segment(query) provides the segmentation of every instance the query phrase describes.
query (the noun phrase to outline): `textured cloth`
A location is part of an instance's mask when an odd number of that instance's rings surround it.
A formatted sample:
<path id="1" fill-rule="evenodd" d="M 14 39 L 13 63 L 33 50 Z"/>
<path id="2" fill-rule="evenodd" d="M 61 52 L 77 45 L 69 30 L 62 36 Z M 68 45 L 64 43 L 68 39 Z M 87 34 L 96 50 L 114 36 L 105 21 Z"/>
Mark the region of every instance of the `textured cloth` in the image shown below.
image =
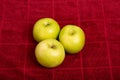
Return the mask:
<path id="1" fill-rule="evenodd" d="M 120 0 L 0 0 L 0 80 L 120 80 Z M 74 24 L 80 26 L 85 31 L 86 37 L 86 43 L 84 49 L 76 55 L 72 55 L 66 54 L 66 57 L 63 63 L 58 67 L 52 69 L 48 69 L 43 67 L 39 65 L 35 58 L 34 53 L 35 47 L 37 43 L 33 38 L 32 33 L 33 26 L 35 22 L 39 19 L 45 17 L 49 17 L 53 18 L 59 22 L 61 28 L 65 25 L 70 24 Z"/>

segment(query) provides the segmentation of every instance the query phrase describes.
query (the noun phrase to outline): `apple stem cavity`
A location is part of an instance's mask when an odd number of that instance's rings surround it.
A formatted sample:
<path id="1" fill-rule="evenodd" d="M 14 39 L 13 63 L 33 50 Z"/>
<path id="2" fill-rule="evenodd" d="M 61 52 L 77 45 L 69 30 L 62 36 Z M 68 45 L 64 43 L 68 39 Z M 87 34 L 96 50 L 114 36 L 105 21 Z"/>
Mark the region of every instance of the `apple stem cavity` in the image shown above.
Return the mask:
<path id="1" fill-rule="evenodd" d="M 52 49 L 56 49 L 57 47 L 54 45 L 50 46 Z"/>
<path id="2" fill-rule="evenodd" d="M 45 25 L 46 27 L 50 25 L 50 23 L 45 23 Z"/>
<path id="3" fill-rule="evenodd" d="M 70 32 L 70 35 L 74 35 L 75 33 L 74 29 L 73 31 L 72 29 Z"/>
<path id="4" fill-rule="evenodd" d="M 75 33 L 76 32 L 72 32 L 71 35 L 74 35 Z"/>

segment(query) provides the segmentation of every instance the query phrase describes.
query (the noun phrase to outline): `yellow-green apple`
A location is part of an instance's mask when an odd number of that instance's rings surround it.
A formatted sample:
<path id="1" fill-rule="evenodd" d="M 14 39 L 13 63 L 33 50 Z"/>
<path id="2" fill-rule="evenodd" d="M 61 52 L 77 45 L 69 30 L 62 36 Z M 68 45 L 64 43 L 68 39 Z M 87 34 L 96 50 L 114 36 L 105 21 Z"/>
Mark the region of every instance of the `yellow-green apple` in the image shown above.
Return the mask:
<path id="1" fill-rule="evenodd" d="M 74 25 L 68 25 L 64 26 L 60 32 L 59 36 L 59 40 L 62 44 L 64 47 L 66 51 L 67 52 L 71 54 L 73 54 L 77 53 L 82 50 L 85 44 L 85 34 L 83 30 L 78 26 Z"/>
<path id="2" fill-rule="evenodd" d="M 65 51 L 63 46 L 60 42 L 55 39 L 48 39 L 44 40 L 38 43 L 35 49 L 35 56 L 37 60 L 39 63 L 40 64 L 45 67 L 50 68 L 56 67 L 61 64 L 64 60 L 65 56 Z"/>
<path id="3" fill-rule="evenodd" d="M 33 30 L 33 36 L 36 41 L 39 42 L 43 40 L 51 38 L 56 39 L 58 36 L 60 30 L 60 26 L 59 25 L 54 19 L 50 18 L 41 18 L 43 19 L 39 19 L 34 25 Z"/>

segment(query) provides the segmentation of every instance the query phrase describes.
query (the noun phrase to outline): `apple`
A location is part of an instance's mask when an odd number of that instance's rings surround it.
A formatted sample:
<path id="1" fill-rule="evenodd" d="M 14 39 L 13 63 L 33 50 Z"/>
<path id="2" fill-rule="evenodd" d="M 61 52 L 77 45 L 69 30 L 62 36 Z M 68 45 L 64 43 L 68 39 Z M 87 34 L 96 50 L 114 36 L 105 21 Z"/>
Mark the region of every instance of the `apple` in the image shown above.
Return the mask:
<path id="1" fill-rule="evenodd" d="M 41 18 L 43 19 L 39 19 L 34 25 L 33 30 L 33 38 L 38 42 L 42 41 L 43 40 L 51 38 L 56 39 L 58 36 L 60 30 L 60 26 L 59 25 L 54 19 L 50 18 Z"/>
<path id="2" fill-rule="evenodd" d="M 85 44 L 85 34 L 83 30 L 78 26 L 74 25 L 67 25 L 65 26 L 64 26 L 60 32 L 59 36 L 59 40 L 62 44 L 64 47 L 66 52 L 72 54 L 78 53 L 78 52 L 82 50 Z"/>
<path id="3" fill-rule="evenodd" d="M 50 68 L 56 67 L 61 64 L 64 60 L 65 56 L 65 51 L 63 46 L 60 42 L 55 39 L 48 39 L 44 40 L 38 43 L 35 49 L 35 55 L 36 59 L 38 62 L 40 64 L 45 67 Z"/>

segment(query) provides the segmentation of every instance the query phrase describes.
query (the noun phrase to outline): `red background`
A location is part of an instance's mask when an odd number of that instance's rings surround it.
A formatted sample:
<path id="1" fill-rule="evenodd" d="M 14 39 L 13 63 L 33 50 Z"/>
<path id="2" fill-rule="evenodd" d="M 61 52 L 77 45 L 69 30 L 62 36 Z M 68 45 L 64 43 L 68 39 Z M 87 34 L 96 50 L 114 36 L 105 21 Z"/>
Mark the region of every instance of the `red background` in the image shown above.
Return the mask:
<path id="1" fill-rule="evenodd" d="M 120 80 L 120 0 L 0 0 L 0 80 Z M 60 23 L 61 29 L 64 25 L 69 24 L 73 24 L 81 26 L 81 28 L 85 31 L 86 37 L 86 44 L 83 50 L 77 54 L 75 55 L 66 55 L 66 57 L 63 63 L 63 64 L 56 68 L 50 69 L 45 68 L 40 66 L 35 59 L 34 53 L 34 49 L 37 43 L 34 40 L 32 36 L 32 31 L 33 25 L 38 18 L 42 18 L 44 17 L 49 17 L 53 18 L 58 21 L 59 25 Z"/>

